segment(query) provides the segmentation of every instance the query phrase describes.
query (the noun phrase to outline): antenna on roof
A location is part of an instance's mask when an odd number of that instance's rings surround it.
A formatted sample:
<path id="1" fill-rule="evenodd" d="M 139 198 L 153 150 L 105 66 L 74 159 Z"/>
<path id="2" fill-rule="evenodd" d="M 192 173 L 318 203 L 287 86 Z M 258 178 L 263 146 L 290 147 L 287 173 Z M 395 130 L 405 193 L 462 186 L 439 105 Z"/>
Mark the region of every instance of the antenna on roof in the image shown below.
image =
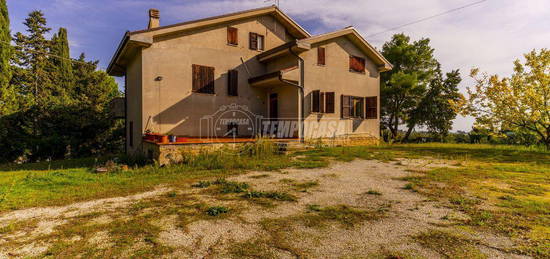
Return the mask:
<path id="1" fill-rule="evenodd" d="M 279 8 L 280 6 L 280 1 L 278 0 L 266 0 L 263 2 L 274 2 L 277 7 Z"/>

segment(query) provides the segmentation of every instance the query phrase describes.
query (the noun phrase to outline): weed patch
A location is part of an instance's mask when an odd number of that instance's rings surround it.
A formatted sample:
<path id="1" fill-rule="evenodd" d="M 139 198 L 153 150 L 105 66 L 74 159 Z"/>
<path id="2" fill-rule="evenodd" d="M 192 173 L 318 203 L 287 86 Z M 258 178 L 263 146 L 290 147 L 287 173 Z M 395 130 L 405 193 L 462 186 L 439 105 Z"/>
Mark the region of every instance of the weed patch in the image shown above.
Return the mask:
<path id="1" fill-rule="evenodd" d="M 369 195 L 381 196 L 383 194 L 378 191 L 374 190 L 373 190 L 369 190 L 365 193 Z"/>
<path id="2" fill-rule="evenodd" d="M 254 191 L 249 191 L 243 195 L 244 198 L 251 199 L 265 198 L 274 200 L 279 201 L 296 201 L 296 197 L 292 195 L 285 192 L 274 192 Z"/>
<path id="3" fill-rule="evenodd" d="M 337 222 L 347 227 L 353 227 L 356 225 L 365 221 L 376 220 L 384 216 L 384 212 L 381 210 L 367 210 L 357 209 L 344 205 L 324 207 L 324 208 L 317 205 L 307 205 L 308 212 L 301 218 L 307 227 L 313 227 L 323 226 L 330 221 Z"/>
<path id="4" fill-rule="evenodd" d="M 216 216 L 230 212 L 229 211 L 229 209 L 225 207 L 221 206 L 216 206 L 212 207 L 209 207 L 206 212 L 209 216 Z"/>
<path id="5" fill-rule="evenodd" d="M 448 258 L 488 258 L 483 254 L 482 254 L 476 246 L 477 242 L 472 240 L 467 239 L 457 235 L 441 231 L 432 230 L 428 232 L 422 233 L 412 238 L 422 246 L 437 252 L 442 255 Z"/>

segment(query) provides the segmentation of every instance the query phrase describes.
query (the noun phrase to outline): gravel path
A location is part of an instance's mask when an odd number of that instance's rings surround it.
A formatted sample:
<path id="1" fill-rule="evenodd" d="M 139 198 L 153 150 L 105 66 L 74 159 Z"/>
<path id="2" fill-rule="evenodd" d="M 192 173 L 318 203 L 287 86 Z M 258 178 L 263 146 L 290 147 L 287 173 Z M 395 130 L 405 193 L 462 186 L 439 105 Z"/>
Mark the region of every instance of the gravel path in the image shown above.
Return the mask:
<path id="1" fill-rule="evenodd" d="M 233 177 L 227 180 L 249 183 L 254 190 L 290 192 L 297 197 L 297 202 L 277 202 L 268 207 L 237 199 L 227 199 L 193 188 L 175 190 L 165 187 L 160 187 L 152 191 L 131 196 L 114 198 L 78 203 L 63 207 L 35 208 L 11 212 L 0 216 L 0 228 L 17 221 L 39 221 L 34 226 L 11 233 L 0 235 L 0 258 L 34 256 L 43 254 L 49 247 L 48 240 L 42 237 L 69 223 L 72 218 L 95 212 L 102 215 L 94 221 L 105 223 L 117 217 L 132 218 L 126 212 L 121 215 L 121 211 L 129 208 L 139 201 L 146 201 L 157 198 L 170 191 L 176 191 L 208 204 L 220 204 L 239 212 L 217 220 L 203 219 L 195 220 L 182 227 L 175 215 L 151 219 L 151 224 L 159 227 L 158 242 L 172 250 L 163 256 L 169 258 L 238 258 L 234 252 L 237 244 L 252 244 L 251 255 L 278 258 L 295 258 L 299 256 L 314 258 L 355 258 L 369 255 L 408 254 L 428 258 L 441 258 L 439 254 L 414 242 L 411 237 L 430 230 L 451 231 L 456 232 L 455 221 L 448 218 L 460 219 L 468 217 L 443 206 L 439 201 L 430 201 L 418 193 L 403 188 L 406 182 L 399 179 L 411 174 L 405 169 L 424 167 L 452 166 L 443 161 L 403 160 L 396 163 L 385 163 L 376 161 L 356 160 L 348 163 L 335 163 L 328 168 L 318 169 L 291 169 L 280 172 L 253 172 Z M 385 209 L 385 215 L 375 220 L 370 220 L 353 227 L 345 227 L 337 223 L 329 223 L 327 227 L 306 227 L 298 221 L 290 221 L 283 232 L 273 233 L 262 224 L 269 220 L 297 218 L 306 213 L 308 204 L 323 207 L 344 205 L 363 210 Z M 476 239 L 476 247 L 490 258 L 524 258 L 521 256 L 502 252 L 513 245 L 509 239 L 485 233 L 461 233 Z M 88 242 L 100 247 L 109 247 L 113 242 L 113 237 L 104 231 L 99 231 Z M 318 183 L 304 190 L 296 187 L 299 183 Z M 66 242 L 80 242 L 80 236 L 76 235 Z M 274 245 L 274 236 L 280 241 L 287 246 Z M 131 256 L 131 250 L 125 256 Z"/>

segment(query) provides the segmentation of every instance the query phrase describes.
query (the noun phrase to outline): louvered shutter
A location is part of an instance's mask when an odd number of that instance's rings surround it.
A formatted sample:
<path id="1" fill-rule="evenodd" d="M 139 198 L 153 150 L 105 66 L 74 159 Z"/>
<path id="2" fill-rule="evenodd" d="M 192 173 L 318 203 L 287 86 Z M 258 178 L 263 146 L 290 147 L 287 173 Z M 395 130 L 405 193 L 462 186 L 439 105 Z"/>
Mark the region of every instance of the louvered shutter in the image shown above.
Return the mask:
<path id="1" fill-rule="evenodd" d="M 351 71 L 360 72 L 364 72 L 365 70 L 365 59 L 364 59 L 360 57 L 350 56 L 350 69 Z"/>
<path id="2" fill-rule="evenodd" d="M 318 90 L 314 90 L 311 95 L 312 97 L 311 108 L 311 112 L 320 112 L 319 106 L 320 102 L 320 91 Z"/>
<path id="3" fill-rule="evenodd" d="M 193 64 L 192 67 L 192 88 L 193 92 L 199 92 L 201 87 L 200 68 L 200 66 L 198 65 Z"/>
<path id="4" fill-rule="evenodd" d="M 215 93 L 214 78 L 214 68 L 212 67 L 203 67 L 205 68 L 206 78 L 206 93 L 213 94 Z"/>
<path id="5" fill-rule="evenodd" d="M 377 97 L 367 97 L 365 98 L 366 102 L 366 119 L 377 119 L 378 117 L 378 108 Z"/>
<path id="6" fill-rule="evenodd" d="M 257 40 L 258 35 L 256 33 L 250 32 L 249 35 L 249 48 L 252 50 L 257 50 L 258 45 Z"/>
<path id="7" fill-rule="evenodd" d="M 352 105 L 351 104 L 351 96 L 347 96 L 343 95 L 341 97 L 341 117 L 344 118 L 349 118 L 351 114 Z"/>
<path id="8" fill-rule="evenodd" d="M 356 116 L 357 116 L 364 119 L 365 117 L 365 109 L 364 102 L 365 102 L 364 98 L 360 97 L 357 97 L 358 103 L 357 111 L 356 112 Z"/>
<path id="9" fill-rule="evenodd" d="M 325 113 L 334 113 L 335 99 L 335 93 L 333 92 L 328 92 L 326 93 L 325 94 Z"/>
<path id="10" fill-rule="evenodd" d="M 228 95 L 231 96 L 238 96 L 238 71 L 236 70 L 230 70 L 228 73 Z"/>
<path id="11" fill-rule="evenodd" d="M 325 48 L 321 47 L 319 47 L 318 50 L 318 60 L 317 64 L 320 65 L 324 65 L 326 64 L 325 59 Z"/>
<path id="12" fill-rule="evenodd" d="M 212 67 L 203 66 L 192 64 L 192 88 L 193 92 L 204 93 L 215 94 L 214 83 L 214 68 Z"/>
<path id="13" fill-rule="evenodd" d="M 365 59 L 360 57 L 355 57 L 357 58 L 358 72 L 364 72 L 365 70 Z"/>
<path id="14" fill-rule="evenodd" d="M 228 27 L 227 30 L 227 43 L 231 45 L 238 45 L 238 29 L 233 27 Z"/>

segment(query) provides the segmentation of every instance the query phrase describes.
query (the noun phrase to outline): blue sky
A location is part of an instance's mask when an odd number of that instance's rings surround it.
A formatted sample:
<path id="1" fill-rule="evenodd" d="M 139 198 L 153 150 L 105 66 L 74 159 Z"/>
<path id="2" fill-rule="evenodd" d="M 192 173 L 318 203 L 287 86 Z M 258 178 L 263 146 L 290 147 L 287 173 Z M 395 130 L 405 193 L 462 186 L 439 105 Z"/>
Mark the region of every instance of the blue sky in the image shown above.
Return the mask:
<path id="1" fill-rule="evenodd" d="M 436 51 L 435 55 L 442 64 L 444 70 L 460 69 L 463 75 L 462 91 L 473 83 L 468 77 L 469 71 L 472 67 L 478 67 L 483 71 L 505 75 L 511 74 L 513 61 L 532 49 L 550 48 L 550 0 L 489 0 L 478 5 L 421 23 L 402 28 L 398 30 L 367 38 L 374 46 L 379 47 L 396 32 L 403 32 L 415 39 L 426 37 L 430 38 Z M 152 7 L 161 10 L 161 24 L 163 25 L 241 10 L 266 6 L 273 3 L 261 0 L 104 0 L 7 0 L 12 26 L 12 32 L 24 31 L 22 23 L 31 10 L 42 10 L 45 14 L 49 25 L 55 32 L 60 26 L 68 29 L 72 56 L 77 57 L 81 52 L 85 52 L 88 58 L 100 60 L 100 68 L 105 68 L 125 31 L 143 29 L 147 26 L 147 10 Z M 280 8 L 313 34 L 321 33 L 353 25 L 365 36 L 470 3 L 476 0 L 388 0 L 384 1 L 374 0 L 280 0 Z M 458 118 L 454 125 L 454 130 L 470 130 L 472 118 Z"/>

